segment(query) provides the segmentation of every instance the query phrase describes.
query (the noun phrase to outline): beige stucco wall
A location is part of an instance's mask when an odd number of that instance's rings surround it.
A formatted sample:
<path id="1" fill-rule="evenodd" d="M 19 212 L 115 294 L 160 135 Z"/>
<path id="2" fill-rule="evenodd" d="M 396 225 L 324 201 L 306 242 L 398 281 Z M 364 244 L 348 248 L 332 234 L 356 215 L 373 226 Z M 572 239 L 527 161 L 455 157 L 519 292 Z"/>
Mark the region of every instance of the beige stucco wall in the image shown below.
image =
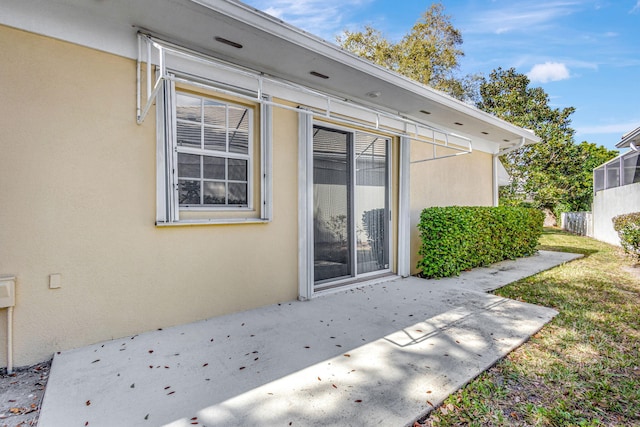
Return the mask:
<path id="1" fill-rule="evenodd" d="M 420 246 L 420 238 L 417 228 L 421 212 L 424 208 L 436 206 L 491 206 L 493 202 L 493 177 L 492 173 L 493 163 L 493 155 L 483 152 L 475 151 L 469 154 L 417 163 L 412 164 L 410 171 L 411 201 L 410 205 L 411 215 L 411 261 L 412 275 L 417 273 L 416 265 L 418 260 L 417 254 Z M 412 161 L 432 158 L 432 147 L 427 144 L 411 142 L 411 157 Z M 444 151 L 438 154 L 453 154 Z"/>
<path id="2" fill-rule="evenodd" d="M 17 303 L 14 315 L 14 365 L 27 365 L 47 358 L 55 351 L 294 298 L 297 294 L 297 216 L 297 114 L 279 109 L 274 109 L 274 151 L 273 155 L 274 219 L 270 224 L 178 227 L 155 227 L 156 157 L 155 121 L 153 111 L 140 127 L 135 120 L 135 61 L 0 26 L 0 193 L 0 273 L 17 275 Z M 62 288 L 48 289 L 49 274 L 62 274 Z M 0 312 L 0 349 L 4 344 L 6 326 L 4 312 Z M 0 366 L 6 365 L 5 351 L 0 351 Z"/>
<path id="3" fill-rule="evenodd" d="M 142 125 L 135 124 L 135 61 L 63 42 L 0 26 L 0 234 L 0 273 L 17 275 L 17 303 L 14 319 L 14 365 L 21 366 L 44 360 L 56 351 L 296 298 L 298 289 L 297 182 L 298 113 L 274 107 L 273 111 L 273 222 L 258 224 L 156 227 L 156 127 L 153 110 Z M 451 205 L 489 205 L 492 201 L 492 155 L 476 152 L 470 155 L 411 165 L 412 268 L 415 264 L 419 242 L 415 226 L 423 207 Z M 398 138 L 393 139 L 392 205 L 395 213 L 398 205 Z M 413 143 L 412 159 L 429 157 L 430 146 Z M 61 289 L 48 289 L 50 274 L 62 275 Z M 6 340 L 5 316 L 0 311 L 0 349 Z M 397 263 L 396 213 L 394 216 L 393 260 Z M 6 365 L 5 352 L 0 350 L 0 366 Z"/>

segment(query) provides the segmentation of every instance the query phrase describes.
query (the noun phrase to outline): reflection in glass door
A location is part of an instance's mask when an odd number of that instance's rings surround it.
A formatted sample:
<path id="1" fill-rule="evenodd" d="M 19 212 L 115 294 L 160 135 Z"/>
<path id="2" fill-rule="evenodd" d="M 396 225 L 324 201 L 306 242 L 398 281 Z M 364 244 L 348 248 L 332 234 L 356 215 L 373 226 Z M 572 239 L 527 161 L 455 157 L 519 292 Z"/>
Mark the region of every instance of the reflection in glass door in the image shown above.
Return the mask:
<path id="1" fill-rule="evenodd" d="M 351 144 L 351 133 L 329 129 L 314 127 L 313 150 L 313 184 L 314 206 L 314 281 L 319 282 L 327 280 L 350 276 L 352 271 L 350 248 L 351 244 L 350 221 L 349 207 L 351 199 L 349 190 L 351 178 L 351 167 L 349 148 Z"/>
<path id="2" fill-rule="evenodd" d="M 388 158 L 389 140 L 383 137 L 359 132 L 353 132 L 314 126 L 313 137 L 314 257 L 314 282 L 321 285 L 337 280 L 351 278 L 364 274 L 389 270 L 389 211 Z"/>
<path id="3" fill-rule="evenodd" d="M 389 231 L 388 202 L 387 139 L 375 135 L 356 133 L 355 144 L 356 185 L 355 190 L 355 215 L 357 242 L 357 273 L 360 274 L 389 269 Z"/>

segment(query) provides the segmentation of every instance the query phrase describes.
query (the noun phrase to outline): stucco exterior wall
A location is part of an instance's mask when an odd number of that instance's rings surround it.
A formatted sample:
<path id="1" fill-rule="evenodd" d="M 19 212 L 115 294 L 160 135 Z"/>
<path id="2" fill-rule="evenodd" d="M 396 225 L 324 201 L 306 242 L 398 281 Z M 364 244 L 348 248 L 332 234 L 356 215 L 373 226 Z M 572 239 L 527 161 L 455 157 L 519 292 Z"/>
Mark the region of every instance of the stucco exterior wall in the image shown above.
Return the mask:
<path id="1" fill-rule="evenodd" d="M 417 227 L 421 213 L 424 208 L 436 206 L 491 206 L 493 202 L 493 177 L 492 173 L 493 161 L 492 155 L 484 152 L 475 151 L 469 154 L 412 164 L 410 172 L 410 184 L 411 200 L 410 204 L 411 218 L 411 269 L 413 275 L 417 273 L 416 265 L 418 260 L 418 252 L 420 245 L 420 237 Z M 411 142 L 411 160 L 419 160 L 431 157 L 432 147 L 424 143 Z"/>
<path id="2" fill-rule="evenodd" d="M 14 365 L 21 366 L 44 360 L 56 351 L 297 298 L 298 294 L 298 114 L 294 111 L 273 107 L 273 222 L 263 224 L 205 225 L 156 227 L 156 127 L 154 110 L 137 126 L 135 118 L 136 71 L 133 60 L 17 30 L 0 26 L 0 52 L 4 60 L 0 61 L 0 274 L 15 274 L 17 279 L 17 302 L 14 314 Z M 411 165 L 411 266 L 415 269 L 419 239 L 416 227 L 421 210 L 430 206 L 465 205 L 492 205 L 492 155 L 476 151 L 472 154 Z M 398 182 L 399 159 L 398 138 L 392 138 L 392 270 L 397 270 Z M 411 143 L 411 159 L 423 159 L 432 155 L 429 144 Z M 0 349 L 7 338 L 5 318 L 0 312 Z M 61 288 L 49 289 L 49 276 L 61 274 Z M 0 366 L 6 366 L 5 351 L 0 351 Z"/>
<path id="3" fill-rule="evenodd" d="M 273 162 L 274 220 L 270 224 L 217 225 L 161 228 L 155 226 L 156 164 L 156 131 L 153 111 L 139 127 L 135 120 L 135 61 L 0 26 L 0 130 L 0 273 L 17 275 L 17 302 L 14 314 L 14 365 L 21 366 L 43 360 L 58 350 L 296 298 L 297 294 L 297 122 L 296 113 L 274 108 Z M 49 289 L 49 274 L 61 274 L 61 289 Z M 0 348 L 5 341 L 5 316 L 0 314 Z M 6 365 L 5 351 L 0 351 L 0 366 Z"/>
<path id="4" fill-rule="evenodd" d="M 592 207 L 593 217 L 593 237 L 599 240 L 612 244 L 620 246 L 620 241 L 616 232 L 613 227 L 612 218 L 618 215 L 640 211 L 640 183 L 637 183 L 599 191 L 595 194 Z"/>

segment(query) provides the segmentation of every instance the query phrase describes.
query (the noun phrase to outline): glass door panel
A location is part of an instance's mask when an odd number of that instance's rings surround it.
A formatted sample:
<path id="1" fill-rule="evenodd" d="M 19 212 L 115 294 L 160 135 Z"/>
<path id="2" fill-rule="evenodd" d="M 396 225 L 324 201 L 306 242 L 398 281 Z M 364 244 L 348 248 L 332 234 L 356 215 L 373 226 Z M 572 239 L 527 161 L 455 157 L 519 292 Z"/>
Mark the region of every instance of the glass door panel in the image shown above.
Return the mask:
<path id="1" fill-rule="evenodd" d="M 387 152 L 388 146 L 387 139 L 374 135 L 357 133 L 355 140 L 355 160 L 356 176 L 355 199 L 355 212 L 354 219 L 356 226 L 357 245 L 356 249 L 357 265 L 357 273 L 360 274 L 389 269 L 388 188 Z"/>
<path id="2" fill-rule="evenodd" d="M 359 132 L 353 132 L 314 126 L 313 133 L 313 187 L 314 209 L 313 217 L 314 233 L 314 282 L 320 285 L 340 279 L 356 278 L 360 275 L 389 269 L 389 139 L 375 135 Z"/>
<path id="3" fill-rule="evenodd" d="M 313 148 L 314 244 L 314 282 L 319 282 L 344 277 L 352 276 L 351 235 L 351 217 L 350 210 L 351 198 L 350 191 L 351 183 L 350 140 L 351 134 L 346 132 L 318 127 L 314 127 Z"/>

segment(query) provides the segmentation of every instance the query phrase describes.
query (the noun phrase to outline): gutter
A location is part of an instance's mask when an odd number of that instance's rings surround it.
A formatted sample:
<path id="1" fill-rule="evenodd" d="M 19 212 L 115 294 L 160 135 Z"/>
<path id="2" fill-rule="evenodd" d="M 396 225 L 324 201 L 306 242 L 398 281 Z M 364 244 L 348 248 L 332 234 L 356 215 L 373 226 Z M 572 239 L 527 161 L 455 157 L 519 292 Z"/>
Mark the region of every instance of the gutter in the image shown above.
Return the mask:
<path id="1" fill-rule="evenodd" d="M 499 202 L 499 197 L 498 174 L 498 167 L 497 162 L 499 162 L 499 156 L 504 155 L 519 149 L 523 147 L 526 142 L 526 138 L 522 137 L 519 142 L 512 146 L 501 150 L 494 154 L 493 155 L 493 206 L 498 206 Z"/>

